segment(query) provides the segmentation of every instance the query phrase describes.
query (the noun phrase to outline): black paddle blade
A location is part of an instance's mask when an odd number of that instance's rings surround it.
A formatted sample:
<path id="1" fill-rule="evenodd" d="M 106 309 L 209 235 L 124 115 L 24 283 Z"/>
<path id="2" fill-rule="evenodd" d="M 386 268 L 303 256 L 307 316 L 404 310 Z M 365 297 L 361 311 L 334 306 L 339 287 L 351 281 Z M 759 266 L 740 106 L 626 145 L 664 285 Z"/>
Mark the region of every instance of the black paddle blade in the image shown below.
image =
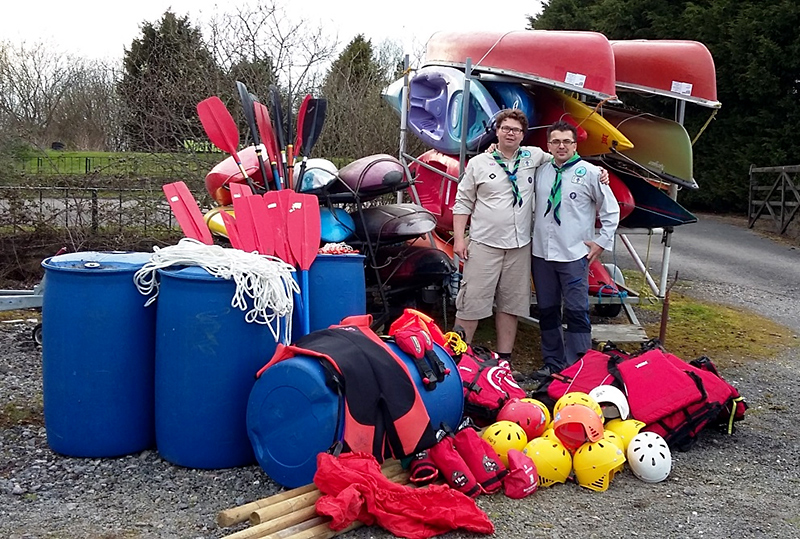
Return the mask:
<path id="1" fill-rule="evenodd" d="M 250 130 L 254 145 L 257 146 L 261 143 L 256 124 L 253 101 L 249 92 L 245 84 L 236 80 L 236 84 L 247 125 Z"/>
<path id="2" fill-rule="evenodd" d="M 286 146 L 285 126 L 284 123 L 281 103 L 280 94 L 276 86 L 272 85 L 270 87 L 270 99 L 274 120 L 276 135 L 280 149 L 283 150 Z"/>
<path id="3" fill-rule="evenodd" d="M 300 153 L 304 156 L 308 156 L 312 147 L 315 145 L 321 133 L 325 120 L 327 109 L 327 100 L 323 98 L 318 99 L 313 99 L 308 103 L 308 107 L 306 113 L 306 119 L 304 123 L 303 136 L 303 147 Z"/>

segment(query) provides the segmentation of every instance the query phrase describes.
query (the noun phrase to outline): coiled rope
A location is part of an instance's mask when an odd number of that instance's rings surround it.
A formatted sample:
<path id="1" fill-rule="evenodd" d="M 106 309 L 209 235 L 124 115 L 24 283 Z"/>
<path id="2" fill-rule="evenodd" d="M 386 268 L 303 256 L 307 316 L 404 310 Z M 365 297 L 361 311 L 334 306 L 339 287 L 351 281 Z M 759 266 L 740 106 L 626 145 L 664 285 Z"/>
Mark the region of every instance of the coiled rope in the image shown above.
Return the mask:
<path id="1" fill-rule="evenodd" d="M 231 307 L 245 312 L 245 322 L 267 325 L 276 341 L 281 340 L 281 319 L 285 320 L 284 343 L 289 343 L 291 334 L 291 322 L 294 303 L 293 298 L 294 293 L 299 293 L 299 288 L 292 276 L 296 269 L 278 258 L 214 245 L 207 245 L 191 238 L 182 238 L 177 245 L 160 248 L 156 246 L 150 260 L 134 274 L 134 281 L 140 293 L 149 297 L 144 306 L 152 304 L 158 296 L 159 283 L 157 277 L 157 270 L 168 267 L 191 266 L 201 267 L 214 277 L 234 281 L 236 287 L 231 302 Z"/>

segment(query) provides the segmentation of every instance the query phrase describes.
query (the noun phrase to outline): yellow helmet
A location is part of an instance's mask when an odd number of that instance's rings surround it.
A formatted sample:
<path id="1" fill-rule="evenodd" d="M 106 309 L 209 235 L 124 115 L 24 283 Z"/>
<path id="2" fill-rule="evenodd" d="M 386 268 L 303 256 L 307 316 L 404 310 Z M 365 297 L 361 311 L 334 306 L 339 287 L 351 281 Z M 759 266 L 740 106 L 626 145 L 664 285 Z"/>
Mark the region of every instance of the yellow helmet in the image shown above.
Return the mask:
<path id="1" fill-rule="evenodd" d="M 587 442 L 578 449 L 573 457 L 573 465 L 575 478 L 580 486 L 596 491 L 606 491 L 615 473 L 621 470 L 626 460 L 624 453 L 618 446 L 611 442 L 602 439 L 595 442 Z"/>
<path id="2" fill-rule="evenodd" d="M 551 425 L 551 427 L 547 428 L 540 437 L 543 438 L 552 440 L 556 440 L 560 442 L 560 441 L 555 434 L 554 430 Z"/>
<path id="3" fill-rule="evenodd" d="M 546 439 L 542 437 L 533 440 L 526 445 L 523 451 L 535 464 L 539 478 L 540 486 L 547 487 L 557 483 L 565 483 L 572 469 L 572 458 L 570 454 L 558 439 Z"/>
<path id="4" fill-rule="evenodd" d="M 541 408 L 544 415 L 545 419 L 546 428 L 551 428 L 552 420 L 550 412 L 547 406 L 542 402 L 536 399 L 530 398 L 522 398 L 521 401 L 524 402 L 529 402 L 534 404 Z"/>
<path id="5" fill-rule="evenodd" d="M 513 422 L 504 420 L 494 423 L 485 429 L 482 436 L 493 448 L 505 466 L 508 467 L 508 460 L 507 456 L 510 449 L 515 449 L 522 451 L 528 442 L 525 432 L 521 426 Z"/>
<path id="6" fill-rule="evenodd" d="M 580 404 L 586 406 L 595 411 L 602 421 L 604 420 L 602 409 L 595 399 L 594 399 L 587 394 L 582 392 L 575 391 L 566 393 L 556 401 L 553 411 L 553 417 L 565 406 L 572 404 Z"/>
<path id="7" fill-rule="evenodd" d="M 647 425 L 643 422 L 633 419 L 622 420 L 618 418 L 616 418 L 609 421 L 605 424 L 605 429 L 613 432 L 622 439 L 626 452 L 630 441 Z"/>
<path id="8" fill-rule="evenodd" d="M 603 438 L 608 441 L 615 444 L 621 451 L 625 452 L 626 450 L 625 444 L 623 440 L 615 433 L 607 428 L 603 432 Z"/>

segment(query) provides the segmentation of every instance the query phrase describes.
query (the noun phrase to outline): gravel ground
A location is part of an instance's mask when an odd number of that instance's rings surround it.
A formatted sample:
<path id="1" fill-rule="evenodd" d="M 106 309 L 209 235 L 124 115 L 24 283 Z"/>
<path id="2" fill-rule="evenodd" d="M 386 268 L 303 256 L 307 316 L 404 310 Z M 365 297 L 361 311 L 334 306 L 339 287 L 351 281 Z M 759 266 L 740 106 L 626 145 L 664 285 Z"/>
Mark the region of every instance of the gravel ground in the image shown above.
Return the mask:
<path id="1" fill-rule="evenodd" d="M 691 451 L 673 454 L 673 470 L 668 480 L 658 484 L 641 483 L 629 470 L 616 476 L 607 493 L 596 493 L 570 483 L 543 489 L 524 500 L 511 500 L 500 494 L 479 497 L 478 504 L 495 522 L 497 538 L 638 537 L 702 538 L 733 537 L 800 537 L 800 513 L 795 499 L 800 491 L 800 445 L 797 441 L 800 417 L 794 409 L 800 384 L 800 349 L 792 349 L 775 358 L 730 364 L 721 373 L 738 388 L 751 407 L 733 437 L 706 430 Z M 215 523 L 216 512 L 279 492 L 279 488 L 256 466 L 208 471 L 185 469 L 166 462 L 153 450 L 115 459 L 84 459 L 63 457 L 50 451 L 40 414 L 27 423 L 0 429 L 0 538 L 220 538 L 240 528 L 218 528 Z M 0 409 L 10 410 L 15 404 L 27 409 L 41 407 L 41 351 L 30 339 L 31 323 L 21 322 L 0 325 Z M 735 290 L 723 290 L 758 311 L 765 294 L 760 290 L 737 286 Z M 695 281 L 690 282 L 693 293 L 705 288 L 704 296 L 717 296 L 725 285 Z M 345 536 L 355 538 L 392 537 L 378 528 L 362 528 Z M 794 299 L 781 313 L 800 313 L 799 301 Z M 778 314 L 778 322 L 788 323 L 796 319 Z M 476 537 L 469 534 L 451 533 L 447 537 Z"/>

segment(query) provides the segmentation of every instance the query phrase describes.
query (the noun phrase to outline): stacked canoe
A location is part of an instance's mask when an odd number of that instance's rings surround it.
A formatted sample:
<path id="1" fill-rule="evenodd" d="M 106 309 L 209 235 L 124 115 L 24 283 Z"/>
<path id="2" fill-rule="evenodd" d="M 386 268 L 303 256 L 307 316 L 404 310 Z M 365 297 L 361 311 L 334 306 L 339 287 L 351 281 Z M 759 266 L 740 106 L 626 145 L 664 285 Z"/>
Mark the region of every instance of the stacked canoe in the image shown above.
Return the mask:
<path id="1" fill-rule="evenodd" d="M 458 154 L 463 146 L 469 156 L 481 152 L 495 140 L 493 118 L 503 108 L 518 108 L 526 114 L 530 128 L 522 144 L 546 147 L 546 127 L 561 119 L 577 126 L 579 154 L 609 170 L 614 190 L 625 212 L 621 227 L 652 228 L 694 223 L 696 218 L 668 195 L 671 185 L 694 190 L 692 143 L 682 123 L 624 106 L 616 95 L 632 92 L 664 96 L 710 108 L 719 108 L 713 59 L 703 44 L 694 41 L 658 40 L 608 41 L 604 35 L 593 32 L 555 31 L 515 31 L 504 33 L 438 32 L 428 41 L 424 66 L 411 76 L 406 89 L 402 78 L 384 89 L 383 98 L 400 114 L 403 102 L 408 106 L 408 129 L 432 149 L 417 159 L 445 174 L 412 164 L 419 201 L 439 219 L 437 227 L 442 233 L 452 229 L 452 207 L 459 168 Z M 471 62 L 467 124 L 463 130 L 462 113 L 468 58 Z M 559 51 L 558 61 L 554 61 L 553 51 Z"/>

